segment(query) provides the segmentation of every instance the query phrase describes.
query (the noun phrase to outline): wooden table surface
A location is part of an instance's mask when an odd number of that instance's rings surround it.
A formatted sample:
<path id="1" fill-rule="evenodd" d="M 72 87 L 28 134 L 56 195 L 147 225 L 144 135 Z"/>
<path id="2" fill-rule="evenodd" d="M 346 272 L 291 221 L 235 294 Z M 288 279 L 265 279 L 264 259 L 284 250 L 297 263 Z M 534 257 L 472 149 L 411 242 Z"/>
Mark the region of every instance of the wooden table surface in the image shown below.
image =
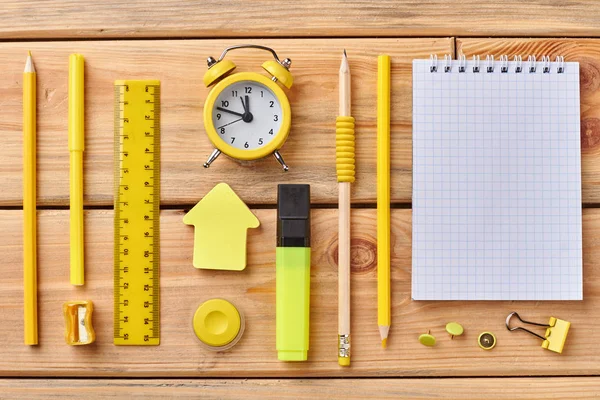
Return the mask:
<path id="1" fill-rule="evenodd" d="M 600 5 L 588 0 L 486 2 L 482 0 L 416 2 L 387 0 L 310 2 L 236 1 L 82 1 L 48 0 L 40 1 L 0 1 L 0 183 L 0 253 L 4 256 L 0 289 L 0 398 L 117 397 L 302 398 L 525 398 L 588 399 L 600 397 L 600 350 L 596 339 L 600 331 L 600 43 Z M 411 301 L 411 204 L 412 60 L 432 54 L 470 55 L 564 55 L 566 60 L 580 62 L 583 228 L 584 300 L 577 302 L 443 302 Z M 153 78 L 162 81 L 161 204 L 161 345 L 157 347 L 117 347 L 112 344 L 113 292 L 113 80 Z M 291 58 L 295 83 L 289 95 L 294 116 L 290 137 L 281 152 L 292 169 L 284 175 L 272 158 L 245 164 L 221 157 L 208 171 L 201 166 L 212 149 L 202 124 L 202 107 L 208 91 L 202 84 L 206 56 L 218 56 L 225 46 L 247 42 L 273 46 L 281 56 Z M 311 183 L 313 210 L 310 349 L 308 363 L 277 362 L 275 347 L 275 200 L 277 183 Z M 334 160 L 334 125 L 337 112 L 337 75 L 342 48 L 347 50 L 352 71 L 353 113 L 357 120 L 357 181 L 352 187 L 352 368 L 340 368 L 337 363 L 337 188 Z M 192 265 L 193 228 L 182 223 L 183 215 L 218 182 L 226 181 L 255 212 L 262 226 L 248 233 L 248 268 L 241 272 L 195 270 Z M 22 73 L 27 49 L 32 51 L 38 75 L 38 202 L 39 346 L 23 346 L 22 211 Z M 376 317 L 376 55 L 387 52 L 392 59 L 392 326 L 387 350 L 380 348 Z M 81 52 L 86 58 L 85 221 L 86 285 L 80 288 L 69 285 L 69 165 L 67 141 L 67 92 L 68 54 Z M 200 346 L 190 326 L 193 313 L 201 302 L 218 295 L 238 303 L 247 317 L 247 329 L 239 344 L 228 352 L 210 353 Z M 504 326 L 505 315 L 515 310 L 528 319 L 542 321 L 553 315 L 573 323 L 565 350 L 561 355 L 541 349 L 539 340 L 523 333 L 509 333 Z M 64 344 L 62 303 L 71 299 L 93 299 L 96 344 L 73 348 Z M 239 70 L 258 70 L 265 54 L 248 51 L 233 55 Z M 498 347 L 486 353 L 476 345 L 477 335 L 484 330 L 496 333 Z M 466 333 L 450 342 L 443 327 L 452 320 L 464 325 Z M 416 338 L 429 330 L 439 338 L 436 348 L 421 347 Z"/>

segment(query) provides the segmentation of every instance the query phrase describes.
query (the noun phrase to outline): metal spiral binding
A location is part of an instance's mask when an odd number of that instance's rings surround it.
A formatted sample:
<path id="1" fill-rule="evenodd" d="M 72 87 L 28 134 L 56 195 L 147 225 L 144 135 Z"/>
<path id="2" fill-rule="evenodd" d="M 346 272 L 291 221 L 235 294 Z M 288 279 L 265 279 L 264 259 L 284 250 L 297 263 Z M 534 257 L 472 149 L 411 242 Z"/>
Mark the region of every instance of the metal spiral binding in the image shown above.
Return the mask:
<path id="1" fill-rule="evenodd" d="M 466 57 L 465 55 L 460 55 L 458 61 L 459 59 L 459 65 L 458 72 L 461 73 L 465 73 Z"/>
<path id="2" fill-rule="evenodd" d="M 447 53 L 444 57 L 445 66 L 444 67 L 444 72 L 446 73 L 451 72 L 451 56 L 448 54 Z"/>
<path id="3" fill-rule="evenodd" d="M 550 71 L 550 57 L 548 56 L 542 56 L 543 68 L 543 73 L 549 73 Z"/>
<path id="4" fill-rule="evenodd" d="M 508 57 L 507 55 L 503 55 L 500 57 L 501 65 L 501 73 L 507 73 L 508 71 Z"/>
<path id="5" fill-rule="evenodd" d="M 515 64 L 516 62 L 515 73 L 521 73 L 522 71 L 522 60 L 521 56 L 515 56 L 514 59 Z"/>
<path id="6" fill-rule="evenodd" d="M 529 55 L 527 59 L 527 69 L 529 73 L 536 73 L 538 62 L 534 55 Z M 513 59 L 514 67 L 514 73 L 519 73 L 523 72 L 523 60 L 521 55 L 515 55 Z M 509 59 L 507 55 L 500 55 L 500 73 L 509 73 Z M 551 63 L 550 56 L 542 56 L 541 62 L 542 66 L 542 73 L 551 73 Z M 486 55 L 486 73 L 493 73 L 495 68 L 495 61 L 493 55 Z M 557 56 L 555 62 L 557 69 L 556 73 L 564 73 L 565 69 L 565 62 L 563 56 Z M 430 73 L 438 72 L 438 56 L 433 53 L 430 57 Z M 444 72 L 448 73 L 452 72 L 452 56 L 447 53 L 444 57 Z M 458 63 L 458 72 L 462 73 L 466 72 L 466 55 L 459 55 L 457 59 Z M 480 73 L 480 55 L 472 55 L 472 61 L 473 65 L 472 70 L 473 73 Z"/>
<path id="7" fill-rule="evenodd" d="M 487 73 L 493 73 L 494 71 L 494 56 L 492 55 L 487 55 L 486 57 L 487 69 L 486 67 Z"/>
<path id="8" fill-rule="evenodd" d="M 433 54 L 431 55 L 430 56 L 430 73 L 437 72 L 437 55 Z"/>
<path id="9" fill-rule="evenodd" d="M 563 73 L 564 71 L 564 57 L 562 56 L 558 56 L 556 57 L 557 69 L 557 73 Z"/>
<path id="10" fill-rule="evenodd" d="M 528 56 L 529 69 L 529 73 L 535 73 L 536 71 L 536 57 L 532 55 Z"/>
<path id="11" fill-rule="evenodd" d="M 480 57 L 479 55 L 475 56 L 474 54 L 473 58 L 473 62 L 474 64 L 473 69 L 473 73 L 479 73 L 480 69 Z"/>

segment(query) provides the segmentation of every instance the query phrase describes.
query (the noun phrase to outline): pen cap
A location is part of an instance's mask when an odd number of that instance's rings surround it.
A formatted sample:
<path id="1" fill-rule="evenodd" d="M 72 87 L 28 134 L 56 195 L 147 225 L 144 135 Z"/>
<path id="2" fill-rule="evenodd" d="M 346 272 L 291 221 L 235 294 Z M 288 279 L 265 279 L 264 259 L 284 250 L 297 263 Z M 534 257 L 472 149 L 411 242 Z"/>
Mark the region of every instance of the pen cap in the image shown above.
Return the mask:
<path id="1" fill-rule="evenodd" d="M 68 129 L 69 133 L 68 140 L 68 147 L 70 151 L 84 151 L 84 57 L 80 54 L 70 54 L 69 59 L 68 90 L 69 91 L 68 102 Z"/>
<path id="2" fill-rule="evenodd" d="M 278 184 L 277 211 L 277 247 L 310 247 L 310 185 L 302 184 Z"/>

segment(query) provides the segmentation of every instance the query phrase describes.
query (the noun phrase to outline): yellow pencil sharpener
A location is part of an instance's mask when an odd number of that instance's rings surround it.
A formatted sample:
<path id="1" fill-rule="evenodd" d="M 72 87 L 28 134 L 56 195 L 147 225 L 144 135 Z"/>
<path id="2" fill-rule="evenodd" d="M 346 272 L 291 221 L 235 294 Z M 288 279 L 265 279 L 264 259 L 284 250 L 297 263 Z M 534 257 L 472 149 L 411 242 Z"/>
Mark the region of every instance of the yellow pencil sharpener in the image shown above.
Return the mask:
<path id="1" fill-rule="evenodd" d="M 85 345 L 93 343 L 96 337 L 92 324 L 93 303 L 90 301 L 70 301 L 63 304 L 63 312 L 65 320 L 65 339 L 67 344 L 72 345 Z"/>
<path id="2" fill-rule="evenodd" d="M 230 349 L 240 340 L 245 328 L 245 320 L 243 315 L 231 302 L 219 298 L 215 298 L 202 303 L 196 311 L 193 318 L 193 328 L 196 335 L 201 342 L 207 349 L 215 351 L 222 351 Z"/>

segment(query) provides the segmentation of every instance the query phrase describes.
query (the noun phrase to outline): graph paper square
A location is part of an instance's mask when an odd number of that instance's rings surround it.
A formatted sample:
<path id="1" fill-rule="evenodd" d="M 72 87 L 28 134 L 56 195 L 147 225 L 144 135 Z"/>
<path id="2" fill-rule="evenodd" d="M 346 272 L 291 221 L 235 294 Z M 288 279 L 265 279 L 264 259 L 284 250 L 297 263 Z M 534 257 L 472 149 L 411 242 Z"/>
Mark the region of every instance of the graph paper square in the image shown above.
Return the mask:
<path id="1" fill-rule="evenodd" d="M 451 61 L 451 71 L 444 72 L 444 62 L 440 61 L 437 72 L 430 72 L 430 60 L 413 60 L 413 172 L 412 297 L 416 300 L 582 300 L 582 248 L 579 63 L 567 62 L 563 73 L 557 73 L 557 63 L 550 63 L 550 72 L 543 73 L 543 63 L 538 62 L 535 72 L 530 73 L 526 61 L 520 74 L 515 72 L 516 63 L 508 62 L 508 72 L 501 73 L 501 62 L 493 62 L 493 72 L 487 73 L 487 63 L 482 60 L 479 74 L 473 71 L 474 61 L 466 61 L 465 72 L 458 73 L 459 61 Z"/>

